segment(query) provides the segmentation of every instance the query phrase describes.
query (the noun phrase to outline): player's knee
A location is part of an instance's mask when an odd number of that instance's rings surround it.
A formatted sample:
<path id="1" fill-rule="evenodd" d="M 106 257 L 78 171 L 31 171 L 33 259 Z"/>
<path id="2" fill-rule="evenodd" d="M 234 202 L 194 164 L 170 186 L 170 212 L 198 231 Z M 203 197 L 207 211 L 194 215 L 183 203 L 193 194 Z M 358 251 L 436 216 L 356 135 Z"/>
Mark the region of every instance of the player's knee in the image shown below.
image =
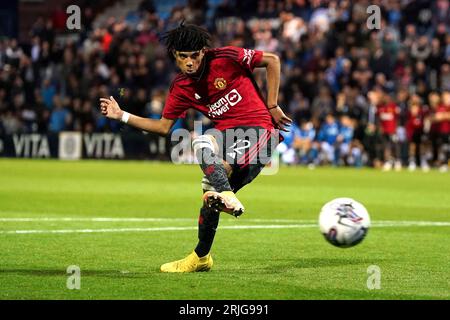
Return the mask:
<path id="1" fill-rule="evenodd" d="M 195 154 L 196 154 L 198 150 L 206 148 L 212 150 L 213 152 L 217 152 L 217 144 L 215 138 L 211 135 L 201 135 L 199 136 L 193 140 L 192 145 Z"/>

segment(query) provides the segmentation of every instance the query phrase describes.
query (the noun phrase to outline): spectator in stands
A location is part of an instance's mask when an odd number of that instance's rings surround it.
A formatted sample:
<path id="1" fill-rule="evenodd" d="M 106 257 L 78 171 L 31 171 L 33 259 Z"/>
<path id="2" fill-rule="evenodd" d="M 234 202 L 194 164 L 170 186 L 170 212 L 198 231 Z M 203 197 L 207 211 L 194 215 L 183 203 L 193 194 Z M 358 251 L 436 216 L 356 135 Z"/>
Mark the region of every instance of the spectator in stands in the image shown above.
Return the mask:
<path id="1" fill-rule="evenodd" d="M 400 148 L 397 130 L 399 123 L 400 109 L 389 95 L 383 91 L 379 91 L 380 96 L 380 102 L 377 106 L 377 122 L 380 127 L 380 131 L 382 139 L 384 154 L 384 162 L 383 171 L 390 171 L 394 166 L 397 171 L 401 170 L 402 166 L 400 159 Z"/>
<path id="2" fill-rule="evenodd" d="M 437 148 L 438 156 L 436 165 L 439 166 L 439 169 L 442 173 L 448 171 L 448 166 L 450 151 L 449 139 L 450 135 L 450 91 L 443 91 L 441 98 L 441 102 L 435 109 L 433 113 L 432 120 L 436 126 L 437 132 Z"/>
<path id="3" fill-rule="evenodd" d="M 292 165 L 299 162 L 297 151 L 298 153 L 298 140 L 300 137 L 300 130 L 298 126 L 294 123 L 292 123 L 289 132 L 281 132 L 282 136 L 283 136 L 284 140 L 278 145 L 276 150 L 281 154 L 281 159 L 284 164 Z"/>
<path id="4" fill-rule="evenodd" d="M 450 59 L 447 58 L 447 63 L 445 63 L 441 66 L 440 83 L 440 90 L 443 91 L 450 91 Z"/>
<path id="5" fill-rule="evenodd" d="M 317 141 L 319 149 L 319 159 L 320 163 L 325 164 L 329 164 L 338 165 L 338 160 L 336 150 L 336 145 L 339 133 L 339 125 L 335 117 L 332 113 L 328 113 L 325 117 L 325 120 L 321 127 L 317 137 Z"/>
<path id="6" fill-rule="evenodd" d="M 311 106 L 311 113 L 313 119 L 317 119 L 321 121 L 325 119 L 325 117 L 334 111 L 334 103 L 331 96 L 330 91 L 325 85 L 319 89 L 319 94 L 314 99 Z"/>
<path id="7" fill-rule="evenodd" d="M 435 119 L 435 115 L 437 111 L 441 104 L 441 95 L 437 92 L 431 92 L 428 97 L 429 109 L 425 119 L 426 123 L 425 128 L 428 134 L 428 138 L 429 142 L 427 147 L 431 150 L 432 155 L 430 160 L 433 167 L 438 165 L 438 161 L 440 150 L 440 123 Z"/>
<path id="8" fill-rule="evenodd" d="M 354 123 L 350 117 L 346 115 L 341 115 L 339 122 L 339 131 L 338 135 L 336 139 L 335 148 L 335 161 L 336 165 L 347 165 L 360 167 L 362 164 L 362 151 L 359 144 L 354 141 Z"/>
<path id="9" fill-rule="evenodd" d="M 362 149 L 366 165 L 376 166 L 386 157 L 385 168 L 401 165 L 400 146 L 404 125 L 414 158 L 412 163 L 406 153 L 405 164 L 416 164 L 429 162 L 444 170 L 448 138 L 446 114 L 448 92 L 450 88 L 450 54 L 449 11 L 448 0 L 424 2 L 422 7 L 432 13 L 428 16 L 419 15 L 419 8 L 400 2 L 379 2 L 383 16 L 380 30 L 365 29 L 367 3 L 344 1 L 265 0 L 209 2 L 205 0 L 191 0 L 174 8 L 169 12 L 160 12 L 159 2 L 143 0 L 138 4 L 135 21 L 113 16 L 103 21 L 96 15 L 108 6 L 108 1 L 90 2 L 83 11 L 83 31 L 66 36 L 63 17 L 67 14 L 60 10 L 53 17 L 53 12 L 37 17 L 25 39 L 0 39 L 0 132 L 9 134 L 20 132 L 41 132 L 71 129 L 87 132 L 120 131 L 120 125 L 99 119 L 91 106 L 101 93 L 106 96 L 124 91 L 121 99 L 130 107 L 149 117 L 158 117 L 174 69 L 166 60 L 165 48 L 158 42 L 158 35 L 185 20 L 203 23 L 213 31 L 214 46 L 235 45 L 280 52 L 283 69 L 280 100 L 299 125 L 299 132 L 306 123 L 313 124 L 313 129 L 320 133 L 327 126 L 326 115 L 332 113 L 348 116 L 354 125 L 351 145 Z M 415 105 L 420 98 L 423 121 L 422 144 L 418 144 L 418 129 L 412 129 L 418 121 Z M 374 96 L 382 90 L 398 100 L 374 102 Z M 297 147 L 302 163 L 308 148 Z M 191 127 L 187 120 L 178 122 L 176 126 Z M 391 112 L 394 104 L 402 110 L 399 114 Z M 263 78 L 258 73 L 254 79 L 260 83 Z M 198 119 L 194 113 L 189 119 Z M 315 150 L 316 141 L 309 150 Z M 308 162 L 315 156 L 307 156 Z M 427 104 L 432 110 L 428 113 Z"/>
<path id="10" fill-rule="evenodd" d="M 301 164 L 307 164 L 309 168 L 313 168 L 316 161 L 318 154 L 318 149 L 313 147 L 313 143 L 316 136 L 316 131 L 314 127 L 313 123 L 307 120 L 303 119 L 300 124 L 299 136 L 295 144 L 296 149 L 298 150 L 299 160 Z"/>
<path id="11" fill-rule="evenodd" d="M 286 40 L 295 45 L 299 42 L 301 36 L 307 33 L 307 27 L 304 22 L 300 17 L 296 17 L 292 12 L 286 11 L 282 11 L 280 14 L 280 21 L 282 24 L 282 37 Z"/>
<path id="12" fill-rule="evenodd" d="M 8 135 L 18 133 L 21 131 L 21 126 L 22 126 L 18 116 L 11 110 L 7 110 L 0 118 L 1 122 L 1 126 L 4 133 Z"/>
<path id="13" fill-rule="evenodd" d="M 50 132 L 57 133 L 69 129 L 72 119 L 71 113 L 64 106 L 60 96 L 56 95 L 53 99 L 53 109 L 50 115 L 49 124 L 49 128 Z"/>
<path id="14" fill-rule="evenodd" d="M 417 95 L 413 95 L 408 102 L 408 109 L 406 123 L 406 132 L 409 145 L 409 162 L 408 169 L 413 172 L 416 168 L 416 167 L 421 165 L 425 172 L 427 166 L 426 166 L 424 157 L 423 152 L 422 144 L 422 140 L 424 129 L 424 122 L 425 112 L 422 103 L 422 99 Z"/>

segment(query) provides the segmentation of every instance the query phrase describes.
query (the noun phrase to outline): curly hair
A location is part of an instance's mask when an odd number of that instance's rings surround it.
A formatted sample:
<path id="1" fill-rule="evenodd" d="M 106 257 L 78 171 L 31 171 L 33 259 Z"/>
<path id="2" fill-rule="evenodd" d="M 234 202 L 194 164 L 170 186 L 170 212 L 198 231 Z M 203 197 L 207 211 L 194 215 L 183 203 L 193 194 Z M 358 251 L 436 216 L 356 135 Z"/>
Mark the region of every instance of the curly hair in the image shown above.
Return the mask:
<path id="1" fill-rule="evenodd" d="M 167 32 L 162 35 L 161 39 L 164 43 L 168 51 L 169 57 L 173 58 L 173 51 L 180 51 L 189 52 L 201 50 L 202 48 L 210 46 L 211 36 L 206 29 L 195 25 L 189 24 L 185 24 L 183 20 L 178 27 Z"/>

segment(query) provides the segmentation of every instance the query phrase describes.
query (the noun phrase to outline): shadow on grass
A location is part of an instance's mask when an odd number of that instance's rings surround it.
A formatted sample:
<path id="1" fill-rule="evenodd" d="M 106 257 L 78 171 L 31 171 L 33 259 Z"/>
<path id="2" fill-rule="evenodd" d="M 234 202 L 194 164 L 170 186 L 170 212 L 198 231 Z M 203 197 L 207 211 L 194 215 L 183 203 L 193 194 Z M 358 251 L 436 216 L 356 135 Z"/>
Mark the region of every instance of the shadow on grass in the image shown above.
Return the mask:
<path id="1" fill-rule="evenodd" d="M 243 265 L 239 269 L 239 271 L 246 270 L 260 271 L 263 270 L 267 273 L 281 273 L 287 270 L 298 269 L 321 268 L 347 266 L 367 266 L 375 264 L 375 265 L 393 260 L 379 258 L 373 259 L 360 259 L 328 258 L 315 258 L 289 259 L 283 258 L 281 259 L 272 260 L 264 259 L 253 259 L 245 264 L 244 260 L 239 262 Z M 231 269 L 227 268 L 226 271 L 234 272 L 236 269 Z"/>
<path id="2" fill-rule="evenodd" d="M 304 258 L 300 259 L 283 259 L 287 262 L 286 265 L 295 268 L 303 268 L 332 267 L 348 265 L 368 265 L 376 263 L 385 262 L 387 259 L 357 259 L 353 258 L 349 259 L 339 258 Z"/>
<path id="3" fill-rule="evenodd" d="M 51 277 L 54 276 L 64 276 L 66 277 L 70 275 L 70 273 L 66 273 L 66 270 L 56 269 L 48 269 L 44 270 L 34 269 L 0 269 L 0 276 L 7 274 L 11 274 L 29 276 Z M 147 277 L 149 273 L 145 273 L 139 272 L 140 273 L 126 271 L 114 270 L 85 270 L 81 269 L 81 277 L 87 277 L 91 276 L 96 277 L 122 278 L 126 277 L 133 278 Z"/>

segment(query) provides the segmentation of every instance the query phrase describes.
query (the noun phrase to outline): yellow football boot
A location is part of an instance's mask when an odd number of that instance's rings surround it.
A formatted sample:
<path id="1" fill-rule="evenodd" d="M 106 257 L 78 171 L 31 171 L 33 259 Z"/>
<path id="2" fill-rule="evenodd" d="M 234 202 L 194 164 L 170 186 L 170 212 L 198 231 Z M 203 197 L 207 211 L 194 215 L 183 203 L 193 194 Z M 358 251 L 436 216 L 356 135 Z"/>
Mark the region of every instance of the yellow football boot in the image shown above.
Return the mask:
<path id="1" fill-rule="evenodd" d="M 171 273 L 180 272 L 198 272 L 209 271 L 213 265 L 213 261 L 212 257 L 210 253 L 203 257 L 199 258 L 194 250 L 190 255 L 183 259 L 172 262 L 166 263 L 161 266 L 161 272 L 167 272 Z"/>

